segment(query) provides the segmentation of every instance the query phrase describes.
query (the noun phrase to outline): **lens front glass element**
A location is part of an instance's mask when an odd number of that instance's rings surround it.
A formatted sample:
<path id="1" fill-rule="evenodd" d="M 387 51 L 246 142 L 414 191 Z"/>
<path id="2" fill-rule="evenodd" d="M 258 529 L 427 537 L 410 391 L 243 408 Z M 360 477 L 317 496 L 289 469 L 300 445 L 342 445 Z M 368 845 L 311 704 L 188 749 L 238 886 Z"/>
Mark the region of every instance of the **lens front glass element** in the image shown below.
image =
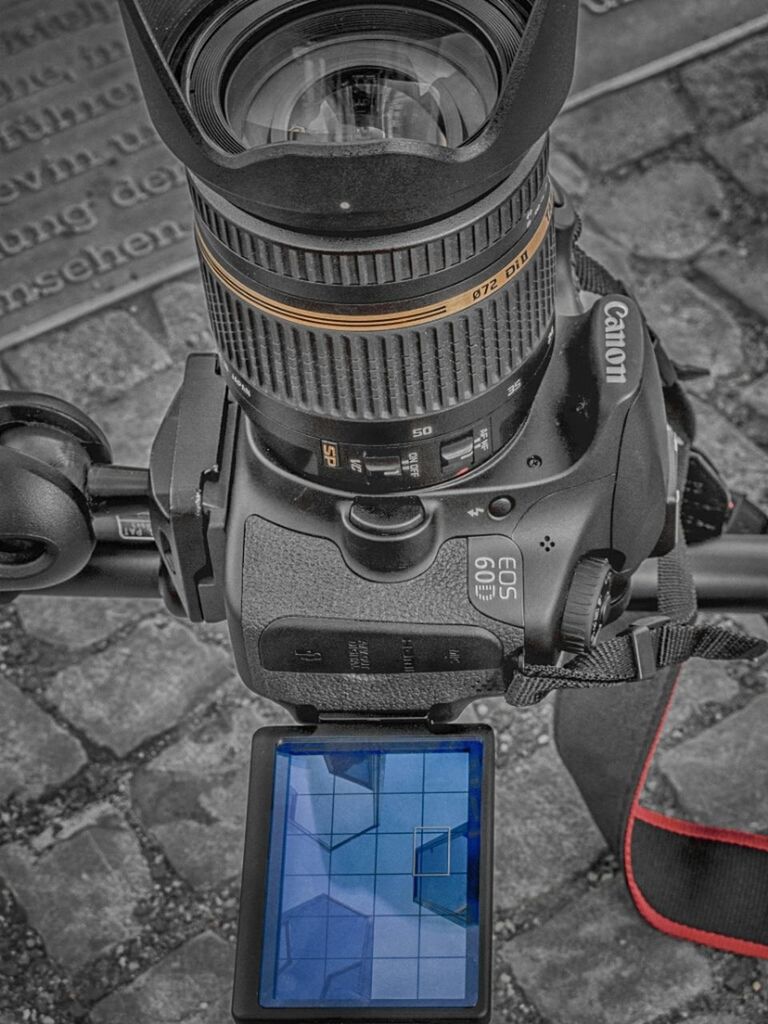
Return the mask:
<path id="1" fill-rule="evenodd" d="M 360 6 L 328 10 L 293 21 L 254 41 L 235 61 L 225 91 L 225 114 L 231 130 L 246 148 L 291 140 L 321 145 L 362 143 L 393 139 L 415 140 L 451 148 L 460 147 L 484 126 L 498 97 L 499 78 L 489 51 L 478 38 L 460 24 L 429 12 L 407 12 L 395 6 Z"/>

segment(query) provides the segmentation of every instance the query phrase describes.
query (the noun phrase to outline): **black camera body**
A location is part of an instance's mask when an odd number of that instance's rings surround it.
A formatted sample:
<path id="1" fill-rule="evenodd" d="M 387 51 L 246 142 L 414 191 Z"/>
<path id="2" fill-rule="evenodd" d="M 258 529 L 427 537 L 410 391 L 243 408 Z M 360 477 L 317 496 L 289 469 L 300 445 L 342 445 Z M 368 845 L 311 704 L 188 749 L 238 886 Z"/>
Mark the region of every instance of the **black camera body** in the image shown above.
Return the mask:
<path id="1" fill-rule="evenodd" d="M 421 715 L 449 721 L 472 699 L 508 690 L 518 660 L 551 665 L 561 651 L 588 650 L 602 625 L 622 612 L 631 575 L 650 554 L 664 554 L 674 546 L 679 497 L 674 437 L 668 427 L 656 354 L 638 307 L 625 296 L 600 299 L 587 314 L 559 318 L 543 379 L 523 428 L 508 446 L 468 478 L 421 491 L 358 497 L 305 480 L 282 467 L 225 391 L 215 356 L 193 356 L 178 400 L 158 438 L 152 460 L 156 505 L 168 509 L 170 479 L 209 479 L 206 515 L 209 526 L 197 576 L 181 529 L 156 520 L 155 532 L 166 539 L 169 588 L 208 604 L 196 617 L 228 617 L 238 669 L 250 688 L 290 708 L 302 721 L 316 721 L 320 715 Z M 193 449 L 187 471 L 176 442 L 186 415 L 203 430 L 208 408 L 222 439 L 218 452 Z"/>

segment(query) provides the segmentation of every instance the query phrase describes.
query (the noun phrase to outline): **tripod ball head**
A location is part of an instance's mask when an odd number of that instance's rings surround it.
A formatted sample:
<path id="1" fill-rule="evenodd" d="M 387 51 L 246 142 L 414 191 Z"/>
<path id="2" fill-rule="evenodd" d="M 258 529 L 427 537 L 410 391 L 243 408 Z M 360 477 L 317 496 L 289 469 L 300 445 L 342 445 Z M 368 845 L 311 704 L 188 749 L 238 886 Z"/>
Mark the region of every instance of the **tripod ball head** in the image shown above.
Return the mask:
<path id="1" fill-rule="evenodd" d="M 5 391 L 0 393 L 0 476 L 4 482 L 0 499 L 0 592 L 41 590 L 71 579 L 87 565 L 95 546 L 91 515 L 85 491 L 87 473 L 91 464 L 111 462 L 110 446 L 99 428 L 86 416 L 65 402 L 40 394 Z"/>

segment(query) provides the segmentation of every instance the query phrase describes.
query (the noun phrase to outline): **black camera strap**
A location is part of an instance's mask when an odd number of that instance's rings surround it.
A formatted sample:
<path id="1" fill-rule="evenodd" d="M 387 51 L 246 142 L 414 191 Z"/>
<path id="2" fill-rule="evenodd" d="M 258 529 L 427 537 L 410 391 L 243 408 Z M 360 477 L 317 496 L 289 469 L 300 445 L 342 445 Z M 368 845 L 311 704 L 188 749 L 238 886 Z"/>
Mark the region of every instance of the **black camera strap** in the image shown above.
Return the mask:
<path id="1" fill-rule="evenodd" d="M 652 926 L 669 935 L 742 955 L 768 958 L 768 836 L 687 821 L 645 807 L 641 800 L 675 691 L 680 665 L 691 657 L 725 660 L 760 657 L 768 648 L 767 643 L 719 627 L 695 624 L 695 595 L 687 568 L 685 541 L 659 563 L 658 588 L 659 616 L 634 620 L 628 629 L 561 667 L 520 667 L 508 695 L 516 703 L 534 703 L 555 688 L 555 737 L 558 749 L 612 851 L 621 859 L 629 891 L 639 913 Z M 689 444 L 693 442 L 692 418 L 672 365 L 657 338 L 653 338 L 670 407 L 670 420 Z M 626 294 L 626 288 L 602 267 L 575 247 L 574 266 L 583 289 L 600 294 L 607 292 Z"/>
<path id="2" fill-rule="evenodd" d="M 636 620 L 626 633 L 600 644 L 587 654 L 578 657 L 565 666 L 522 666 L 508 692 L 508 700 L 518 706 L 528 706 L 537 703 L 552 690 L 584 688 L 615 685 L 632 682 L 642 683 L 663 669 L 678 666 L 693 657 L 709 660 L 735 660 L 757 658 L 768 650 L 766 642 L 725 629 L 708 625 L 690 625 L 671 622 L 665 615 Z"/>
<path id="3" fill-rule="evenodd" d="M 675 689 L 679 670 L 671 668 L 643 681 L 603 690 L 564 691 L 556 697 L 555 734 L 558 750 L 613 852 L 620 858 L 631 897 L 639 913 L 652 926 L 669 935 L 742 955 L 768 958 L 768 836 L 696 823 L 649 809 L 640 802 Z"/>

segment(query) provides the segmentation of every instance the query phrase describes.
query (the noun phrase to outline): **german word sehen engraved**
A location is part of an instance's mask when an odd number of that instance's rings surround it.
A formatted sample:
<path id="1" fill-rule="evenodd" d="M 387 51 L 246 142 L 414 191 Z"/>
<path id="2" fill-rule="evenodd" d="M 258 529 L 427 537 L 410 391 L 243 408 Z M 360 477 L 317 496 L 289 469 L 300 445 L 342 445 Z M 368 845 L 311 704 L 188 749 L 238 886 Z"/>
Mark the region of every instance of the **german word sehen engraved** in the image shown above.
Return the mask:
<path id="1" fill-rule="evenodd" d="M 0 333 L 0 348 L 59 324 L 188 266 L 194 257 L 191 211 L 183 168 L 161 144 L 149 120 L 135 76 L 115 0 L 56 0 L 56 4 L 42 4 L 37 0 L 0 0 Z"/>
<path id="2" fill-rule="evenodd" d="M 765 15 L 768 10 L 765 0 L 641 0 L 580 0 L 579 52 L 574 88 L 576 93 L 660 59 L 668 57 L 692 45 Z"/>

